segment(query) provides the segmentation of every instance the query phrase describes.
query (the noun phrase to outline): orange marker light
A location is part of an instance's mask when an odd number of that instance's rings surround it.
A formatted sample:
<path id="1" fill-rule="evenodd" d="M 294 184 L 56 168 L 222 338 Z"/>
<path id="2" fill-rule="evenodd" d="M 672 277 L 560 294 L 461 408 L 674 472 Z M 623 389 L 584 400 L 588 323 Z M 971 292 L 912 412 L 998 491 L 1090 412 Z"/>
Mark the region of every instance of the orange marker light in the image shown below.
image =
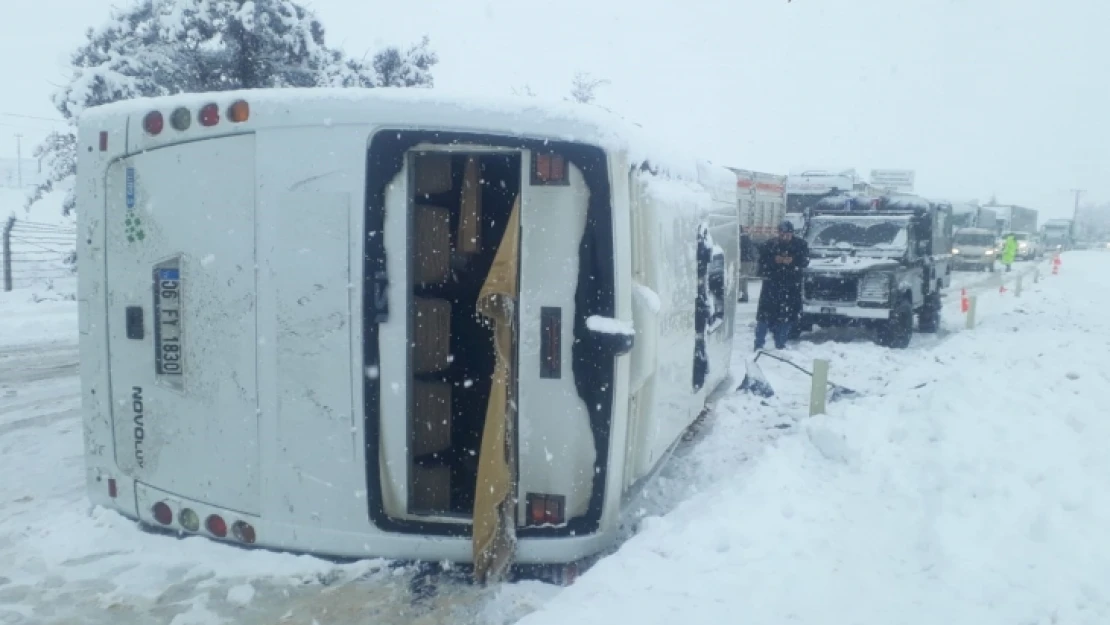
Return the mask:
<path id="1" fill-rule="evenodd" d="M 245 100 L 235 101 L 229 108 L 227 115 L 229 120 L 236 123 L 239 123 L 247 121 L 249 117 L 249 105 Z"/>

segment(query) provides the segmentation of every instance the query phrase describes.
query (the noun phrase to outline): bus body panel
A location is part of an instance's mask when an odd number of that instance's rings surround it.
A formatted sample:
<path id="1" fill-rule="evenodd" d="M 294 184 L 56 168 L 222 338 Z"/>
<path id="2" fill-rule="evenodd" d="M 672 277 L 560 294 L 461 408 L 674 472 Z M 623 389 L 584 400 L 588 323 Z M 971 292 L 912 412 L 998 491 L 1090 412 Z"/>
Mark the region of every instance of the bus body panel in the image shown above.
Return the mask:
<path id="1" fill-rule="evenodd" d="M 82 382 L 82 404 L 88 496 L 93 503 L 115 509 L 132 517 L 136 516 L 134 481 L 122 479 L 115 462 L 116 443 L 113 431 L 109 359 L 106 266 L 106 217 L 105 172 L 109 164 L 126 151 L 126 122 L 116 126 L 81 126 L 78 136 L 78 169 L 83 175 L 79 176 L 75 191 L 79 199 L 77 215 L 77 253 L 80 270 L 78 285 L 80 371 Z M 110 479 L 116 486 L 116 497 L 111 497 L 109 487 Z M 97 149 L 103 143 L 104 150 Z"/>
<path id="2" fill-rule="evenodd" d="M 579 249 L 585 228 L 589 193 L 578 167 L 568 163 L 569 185 L 534 185 L 529 176 L 535 152 L 525 152 L 522 186 L 520 266 L 520 336 L 518 350 L 519 425 L 518 430 L 518 523 L 527 520 L 527 493 L 565 495 L 565 519 L 571 519 L 586 513 L 592 487 L 596 451 L 588 411 L 575 386 L 572 349 L 574 344 L 575 300 L 579 274 Z M 544 372 L 544 343 L 555 356 Z"/>
<path id="3" fill-rule="evenodd" d="M 638 388 L 632 402 L 636 408 L 629 418 L 629 438 L 625 480 L 627 486 L 649 474 L 702 409 L 709 395 L 729 378 L 736 300 L 736 282 L 739 269 L 739 220 L 735 204 L 726 197 L 686 188 L 681 193 L 669 192 L 664 188 L 677 184 L 640 173 L 632 173 L 632 209 L 636 213 L 634 242 L 644 249 L 633 254 L 637 259 L 637 284 L 651 293 L 639 297 L 658 300 L 637 304 L 637 326 L 655 330 L 651 343 L 637 346 L 632 353 Z M 701 388 L 694 389 L 695 300 L 699 292 L 697 234 L 700 227 L 708 231 L 712 247 L 724 256 L 724 320 L 717 328 L 704 332 L 709 371 Z M 646 358 L 653 360 L 655 365 L 641 361 Z"/>
<path id="4" fill-rule="evenodd" d="M 117 467 L 132 477 L 180 495 L 253 514 L 259 513 L 258 416 L 255 347 L 255 266 L 254 137 L 250 134 L 147 152 L 112 162 L 106 173 L 107 320 Z"/>
<path id="5" fill-rule="evenodd" d="M 383 357 L 371 375 L 378 377 L 382 390 L 380 397 L 380 414 L 403 416 L 408 412 L 408 395 L 404 391 L 408 383 L 408 365 L 409 342 L 404 302 L 409 301 L 409 263 L 403 261 L 408 255 L 408 170 L 406 166 L 386 189 L 384 232 L 406 233 L 401 236 L 385 236 L 384 241 L 389 279 L 387 298 L 396 314 L 391 314 L 383 321 L 379 322 L 379 348 L 382 355 L 390 354 L 394 357 Z M 368 488 L 381 488 L 386 515 L 396 518 L 408 518 L 409 485 L 408 474 L 408 428 L 406 418 L 381 418 L 378 454 L 382 475 L 381 484 L 369 484 Z"/>
<path id="6" fill-rule="evenodd" d="M 373 531 L 367 519 L 361 400 L 361 337 L 357 320 L 362 306 L 357 287 L 361 276 L 362 181 L 365 167 L 365 138 L 362 130 L 322 132 L 317 126 L 265 129 L 257 138 L 259 229 L 258 349 L 263 479 L 263 511 L 267 517 L 308 527 L 360 532 Z"/>

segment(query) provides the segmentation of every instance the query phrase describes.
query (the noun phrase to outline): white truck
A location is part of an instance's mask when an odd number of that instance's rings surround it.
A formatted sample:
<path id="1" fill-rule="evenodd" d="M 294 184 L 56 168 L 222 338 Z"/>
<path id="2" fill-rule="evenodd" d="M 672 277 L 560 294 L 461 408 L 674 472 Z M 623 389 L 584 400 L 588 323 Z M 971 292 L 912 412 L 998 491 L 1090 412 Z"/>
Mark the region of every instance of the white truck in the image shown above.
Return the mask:
<path id="1" fill-rule="evenodd" d="M 777 227 L 784 219 L 786 212 L 786 176 L 741 169 L 728 168 L 737 175 L 737 197 L 741 227 L 754 244 L 758 244 L 775 236 Z"/>
<path id="2" fill-rule="evenodd" d="M 979 205 L 973 202 L 957 202 L 952 204 L 953 208 L 953 224 L 955 228 L 976 228 L 996 231 L 998 224 L 998 214 L 996 210 Z"/>
<path id="3" fill-rule="evenodd" d="M 1075 241 L 1074 222 L 1070 219 L 1052 219 L 1046 221 L 1042 229 L 1042 243 L 1045 250 L 1051 252 L 1057 252 L 1067 250 L 1073 248 Z"/>
<path id="4" fill-rule="evenodd" d="M 810 209 L 823 198 L 834 194 L 852 192 L 861 181 L 854 169 L 835 171 L 809 169 L 792 172 L 786 177 L 785 191 L 786 201 L 786 213 L 807 215 Z"/>

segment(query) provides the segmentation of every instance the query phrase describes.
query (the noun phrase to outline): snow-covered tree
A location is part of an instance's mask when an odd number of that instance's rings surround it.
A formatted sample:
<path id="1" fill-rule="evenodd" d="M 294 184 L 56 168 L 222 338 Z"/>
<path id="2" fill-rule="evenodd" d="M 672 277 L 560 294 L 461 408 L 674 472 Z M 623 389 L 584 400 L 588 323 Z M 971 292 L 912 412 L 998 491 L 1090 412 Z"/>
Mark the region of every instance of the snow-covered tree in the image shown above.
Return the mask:
<path id="1" fill-rule="evenodd" d="M 516 96 L 536 97 L 536 94 L 528 83 L 518 87 L 511 87 L 511 93 Z"/>
<path id="2" fill-rule="evenodd" d="M 350 58 L 341 51 L 326 46 L 323 25 L 309 10 L 294 0 L 138 0 L 129 7 L 114 12 L 106 26 L 88 31 L 85 43 L 72 55 L 73 73 L 70 81 L 54 95 L 54 104 L 71 125 L 67 132 L 51 134 L 34 152 L 48 164 L 50 174 L 45 183 L 36 188 L 28 202 L 28 207 L 56 188 L 70 188 L 63 209 L 68 214 L 74 207 L 72 180 L 76 170 L 74 123 L 84 109 L 124 99 L 192 92 L 284 87 L 432 87 L 431 68 L 439 61 L 427 38 L 403 51 L 397 48 L 385 48 L 367 61 Z"/>
<path id="3" fill-rule="evenodd" d="M 611 83 L 608 79 L 601 79 L 592 77 L 589 73 L 581 72 L 577 72 L 572 82 L 571 99 L 574 101 L 585 104 L 589 104 L 593 103 L 596 97 L 596 90 L 600 87 Z"/>

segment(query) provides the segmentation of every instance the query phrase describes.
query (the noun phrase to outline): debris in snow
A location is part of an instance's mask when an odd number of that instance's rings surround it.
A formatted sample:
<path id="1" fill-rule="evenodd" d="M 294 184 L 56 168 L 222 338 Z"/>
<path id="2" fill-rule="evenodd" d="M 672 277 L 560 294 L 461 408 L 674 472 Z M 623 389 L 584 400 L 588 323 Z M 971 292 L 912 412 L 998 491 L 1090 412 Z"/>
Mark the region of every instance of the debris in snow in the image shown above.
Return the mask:
<path id="1" fill-rule="evenodd" d="M 631 323 L 613 318 L 594 315 L 587 318 L 586 322 L 587 328 L 594 332 L 603 334 L 626 335 L 634 335 L 635 331 Z"/>
<path id="2" fill-rule="evenodd" d="M 231 587 L 227 593 L 227 601 L 233 604 L 241 606 L 249 605 L 255 596 L 255 588 L 249 583 Z"/>

